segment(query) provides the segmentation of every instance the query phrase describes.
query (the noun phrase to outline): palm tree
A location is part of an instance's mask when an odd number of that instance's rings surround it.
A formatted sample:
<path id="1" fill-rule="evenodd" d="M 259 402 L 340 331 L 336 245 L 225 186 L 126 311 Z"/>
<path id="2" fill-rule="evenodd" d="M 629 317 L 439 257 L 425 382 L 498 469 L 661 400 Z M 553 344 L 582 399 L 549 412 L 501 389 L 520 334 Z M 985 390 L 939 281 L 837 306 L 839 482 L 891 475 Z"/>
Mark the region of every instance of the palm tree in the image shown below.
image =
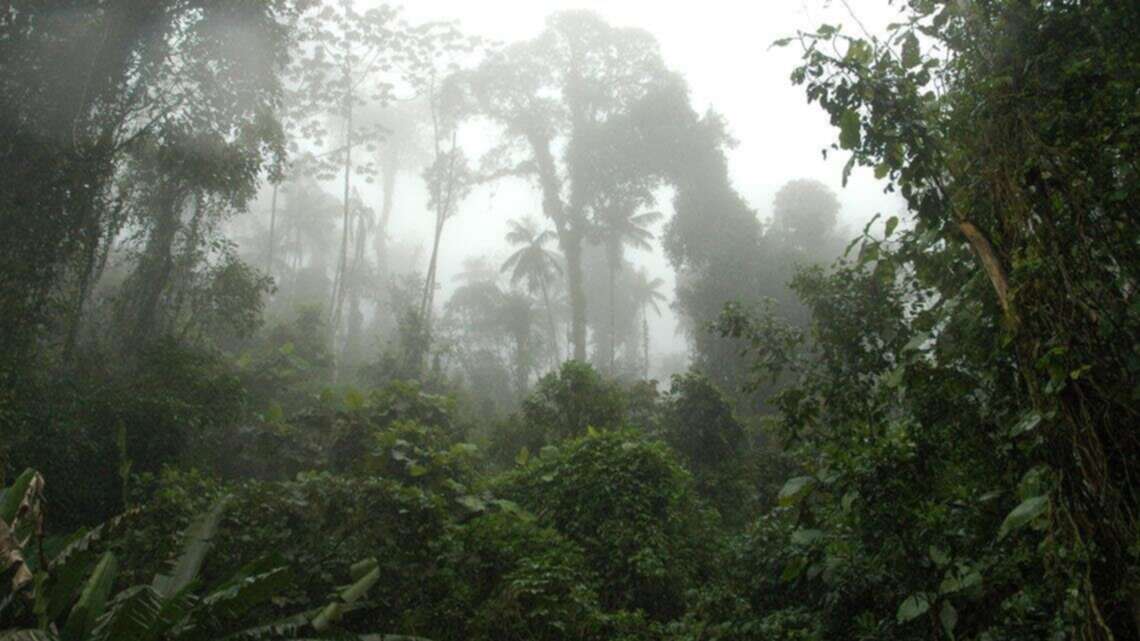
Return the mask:
<path id="1" fill-rule="evenodd" d="M 658 277 L 650 280 L 646 270 L 638 269 L 631 294 L 631 300 L 641 311 L 643 326 L 643 339 L 644 375 L 647 379 L 649 372 L 649 340 L 648 312 L 651 308 L 659 318 L 662 313 L 659 303 L 664 303 L 668 298 L 658 290 L 664 285 L 664 280 Z"/>
<path id="2" fill-rule="evenodd" d="M 550 230 L 541 230 L 539 225 L 531 216 L 520 220 L 509 220 L 506 240 L 514 246 L 520 247 L 502 265 L 501 272 L 510 272 L 511 285 L 516 285 L 525 279 L 527 288 L 531 293 L 541 291 L 547 316 L 552 345 L 552 351 L 555 368 L 562 361 L 550 298 L 548 284 L 562 274 L 561 259 L 557 253 L 545 248 L 547 244 L 556 240 L 556 234 Z"/>
<path id="3" fill-rule="evenodd" d="M 646 212 L 638 214 L 634 208 L 618 203 L 600 210 L 598 231 L 605 245 L 609 272 L 610 320 L 610 337 L 609 372 L 613 375 L 616 350 L 616 275 L 623 259 L 624 249 L 627 245 L 638 249 L 652 250 L 650 241 L 654 239 L 654 234 L 647 228 L 662 219 L 662 214 L 656 211 Z"/>

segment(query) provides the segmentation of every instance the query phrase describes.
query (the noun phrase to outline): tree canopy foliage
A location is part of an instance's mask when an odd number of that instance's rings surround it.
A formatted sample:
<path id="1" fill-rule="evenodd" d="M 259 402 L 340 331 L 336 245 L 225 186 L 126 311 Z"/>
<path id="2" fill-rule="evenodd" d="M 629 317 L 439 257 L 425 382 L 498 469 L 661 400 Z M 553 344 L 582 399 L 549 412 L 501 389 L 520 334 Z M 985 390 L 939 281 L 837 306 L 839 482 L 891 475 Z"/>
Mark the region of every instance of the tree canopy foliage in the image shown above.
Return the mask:
<path id="1" fill-rule="evenodd" d="M 668 67 L 654 36 L 581 10 L 553 13 L 537 37 L 507 45 L 479 41 L 447 23 L 413 23 L 387 4 L 362 9 L 350 0 L 106 0 L 93 2 L 8 1 L 0 12 L 0 641 L 267 639 L 637 641 L 919 639 L 1123 641 L 1140 637 L 1140 530 L 1135 469 L 1140 388 L 1137 209 L 1140 205 L 1140 4 L 1115 2 L 906 0 L 884 33 L 825 24 L 774 43 L 801 52 L 790 79 L 836 128 L 831 153 L 875 177 L 906 211 L 872 218 L 852 240 L 843 222 L 854 206 L 818 180 L 786 177 L 763 218 L 737 185 L 729 124 L 713 110 L 697 113 L 683 76 Z M 444 224 L 482 187 L 513 178 L 534 187 L 534 210 L 494 212 L 506 229 L 503 255 L 470 257 L 452 283 L 441 278 Z M 692 358 L 667 381 L 653 381 L 650 317 L 668 307 L 678 316 Z M 423 215 L 433 229 L 426 248 L 394 233 L 393 219 Z M 638 259 L 659 243 L 675 273 L 675 290 Z"/>

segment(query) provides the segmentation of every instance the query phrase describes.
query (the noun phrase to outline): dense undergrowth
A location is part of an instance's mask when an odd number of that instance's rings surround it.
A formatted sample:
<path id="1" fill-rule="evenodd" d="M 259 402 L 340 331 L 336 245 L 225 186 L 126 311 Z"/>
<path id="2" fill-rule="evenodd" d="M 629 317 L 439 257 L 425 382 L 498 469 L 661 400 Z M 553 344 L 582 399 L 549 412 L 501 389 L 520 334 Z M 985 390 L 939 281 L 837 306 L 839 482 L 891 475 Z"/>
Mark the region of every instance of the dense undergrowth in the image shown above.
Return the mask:
<path id="1" fill-rule="evenodd" d="M 279 105 L 281 63 L 236 54 L 213 30 L 233 6 L 284 60 L 293 3 L 133 3 L 154 11 L 128 24 L 99 9 L 90 14 L 124 29 L 81 33 L 122 43 L 97 62 L 105 81 L 74 112 L 34 91 L 46 77 L 65 96 L 71 71 L 40 51 L 70 51 L 71 40 L 39 23 L 59 17 L 5 7 L 0 49 L 25 57 L 26 70 L 1 67 L 3 106 L 24 119 L 2 119 L 0 207 L 5 223 L 0 261 L 0 641 L 318 638 L 469 640 L 808 641 L 837 640 L 1126 641 L 1140 637 L 1140 526 L 1135 476 L 1140 368 L 1140 257 L 1135 214 L 1140 207 L 1139 4 L 1101 2 L 911 0 L 885 38 L 849 35 L 831 24 L 776 44 L 803 46 L 803 62 L 791 77 L 840 129 L 836 146 L 904 199 L 909 215 L 872 221 L 835 264 L 795 269 L 789 301 L 753 301 L 771 279 L 768 248 L 813 236 L 813 226 L 765 229 L 729 183 L 723 122 L 693 113 L 684 86 L 647 56 L 659 85 L 611 101 L 612 121 L 639 158 L 589 157 L 629 168 L 633 179 L 609 185 L 619 194 L 670 184 L 677 189 L 665 249 L 680 274 L 677 307 L 691 330 L 692 370 L 659 383 L 642 380 L 648 361 L 647 297 L 627 312 L 624 355 L 638 358 L 617 377 L 617 317 L 587 320 L 581 263 L 587 223 L 646 237 L 612 219 L 567 218 L 563 194 L 600 180 L 578 154 L 564 160 L 581 183 L 561 189 L 549 141 L 509 106 L 546 93 L 495 84 L 504 68 L 546 72 L 544 90 L 564 79 L 559 36 L 590 34 L 598 41 L 656 53 L 652 40 L 576 12 L 555 16 L 546 38 L 515 47 L 469 77 L 475 115 L 500 119 L 518 147 L 534 151 L 510 171 L 542 171 L 545 210 L 567 255 L 570 338 L 581 357 L 589 324 L 602 371 L 580 360 L 564 361 L 545 278 L 562 267 L 542 246 L 554 233 L 519 224 L 514 231 L 536 258 L 550 333 L 514 324 L 539 315 L 521 290 L 477 282 L 448 310 L 468 344 L 446 346 L 431 321 L 433 279 L 392 296 L 381 354 L 364 353 L 360 288 L 345 294 L 350 204 L 346 198 L 335 313 L 299 303 L 328 301 L 326 264 L 302 266 L 303 249 L 294 253 L 290 297 L 270 298 L 272 283 L 241 261 L 219 231 L 223 217 L 248 206 L 269 156 L 286 153 L 282 131 L 261 119 Z M 213 101 L 157 117 L 162 135 L 132 129 L 142 90 L 123 88 L 165 74 L 213 85 L 222 61 L 263 71 L 214 88 Z M 130 229 L 110 194 L 119 181 L 138 189 L 122 192 L 141 238 L 108 296 L 92 296 L 115 240 Z M 189 125 L 217 130 L 189 147 L 218 153 L 184 158 Z M 203 59 L 171 59 L 157 43 L 190 45 Z M 612 305 L 620 262 L 607 263 Z M 145 18 L 171 31 L 149 40 Z M 563 361 L 541 378 L 536 362 Z M 604 127 L 589 140 L 618 140 Z"/>

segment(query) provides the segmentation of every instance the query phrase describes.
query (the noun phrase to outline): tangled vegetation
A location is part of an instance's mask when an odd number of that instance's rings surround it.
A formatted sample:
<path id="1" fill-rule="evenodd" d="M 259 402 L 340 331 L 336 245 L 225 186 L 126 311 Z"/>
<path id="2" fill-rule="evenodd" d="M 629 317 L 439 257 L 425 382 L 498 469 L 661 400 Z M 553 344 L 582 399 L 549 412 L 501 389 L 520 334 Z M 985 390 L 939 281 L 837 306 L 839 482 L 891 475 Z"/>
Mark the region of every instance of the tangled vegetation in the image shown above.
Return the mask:
<path id="1" fill-rule="evenodd" d="M 790 79 L 829 117 L 849 173 L 865 167 L 903 200 L 906 214 L 873 219 L 843 250 L 837 195 L 813 180 L 793 180 L 777 191 L 771 222 L 763 222 L 730 180 L 728 125 L 713 111 L 700 115 L 648 32 L 612 26 L 591 12 L 557 12 L 536 38 L 502 47 L 464 36 L 452 24 L 410 24 L 389 6 L 359 12 L 349 0 L 106 0 L 82 2 L 9 1 L 0 8 L 0 525 L 0 641 L 339 639 L 460 641 L 1037 640 L 1127 641 L 1140 638 L 1140 505 L 1134 464 L 1140 459 L 1140 3 L 1063 0 L 906 0 L 884 34 L 826 25 L 776 42 L 803 54 Z M 466 196 L 507 179 L 533 186 L 541 215 L 510 220 L 502 265 L 471 262 L 450 290 L 440 285 L 440 236 Z M 652 381 L 649 311 L 662 312 L 662 279 L 634 265 L 627 248 L 650 248 L 665 199 L 672 200 L 660 243 L 677 277 L 673 303 L 691 352 L 687 370 Z M 424 271 L 387 232 L 400 173 L 422 180 L 433 233 Z M 495 130 L 477 162 L 458 132 L 471 125 Z M 372 181 L 383 191 L 378 212 L 366 203 Z"/>

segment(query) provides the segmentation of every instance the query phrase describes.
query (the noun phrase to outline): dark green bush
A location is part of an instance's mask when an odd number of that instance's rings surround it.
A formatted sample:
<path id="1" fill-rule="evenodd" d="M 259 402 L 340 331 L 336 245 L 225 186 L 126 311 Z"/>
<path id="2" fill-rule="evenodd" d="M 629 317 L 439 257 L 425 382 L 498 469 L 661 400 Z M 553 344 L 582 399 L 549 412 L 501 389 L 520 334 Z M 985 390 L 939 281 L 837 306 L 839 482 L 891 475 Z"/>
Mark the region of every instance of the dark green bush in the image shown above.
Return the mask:
<path id="1" fill-rule="evenodd" d="M 711 534 L 716 529 L 716 514 L 702 507 L 691 478 L 663 443 L 649 441 L 640 433 L 630 431 L 596 432 L 561 444 L 500 479 L 496 486 L 502 494 L 518 502 L 583 549 L 588 566 L 600 579 L 599 595 L 606 610 L 643 610 L 651 619 L 664 620 L 678 616 L 685 610 L 685 591 L 696 586 L 706 574 Z"/>

